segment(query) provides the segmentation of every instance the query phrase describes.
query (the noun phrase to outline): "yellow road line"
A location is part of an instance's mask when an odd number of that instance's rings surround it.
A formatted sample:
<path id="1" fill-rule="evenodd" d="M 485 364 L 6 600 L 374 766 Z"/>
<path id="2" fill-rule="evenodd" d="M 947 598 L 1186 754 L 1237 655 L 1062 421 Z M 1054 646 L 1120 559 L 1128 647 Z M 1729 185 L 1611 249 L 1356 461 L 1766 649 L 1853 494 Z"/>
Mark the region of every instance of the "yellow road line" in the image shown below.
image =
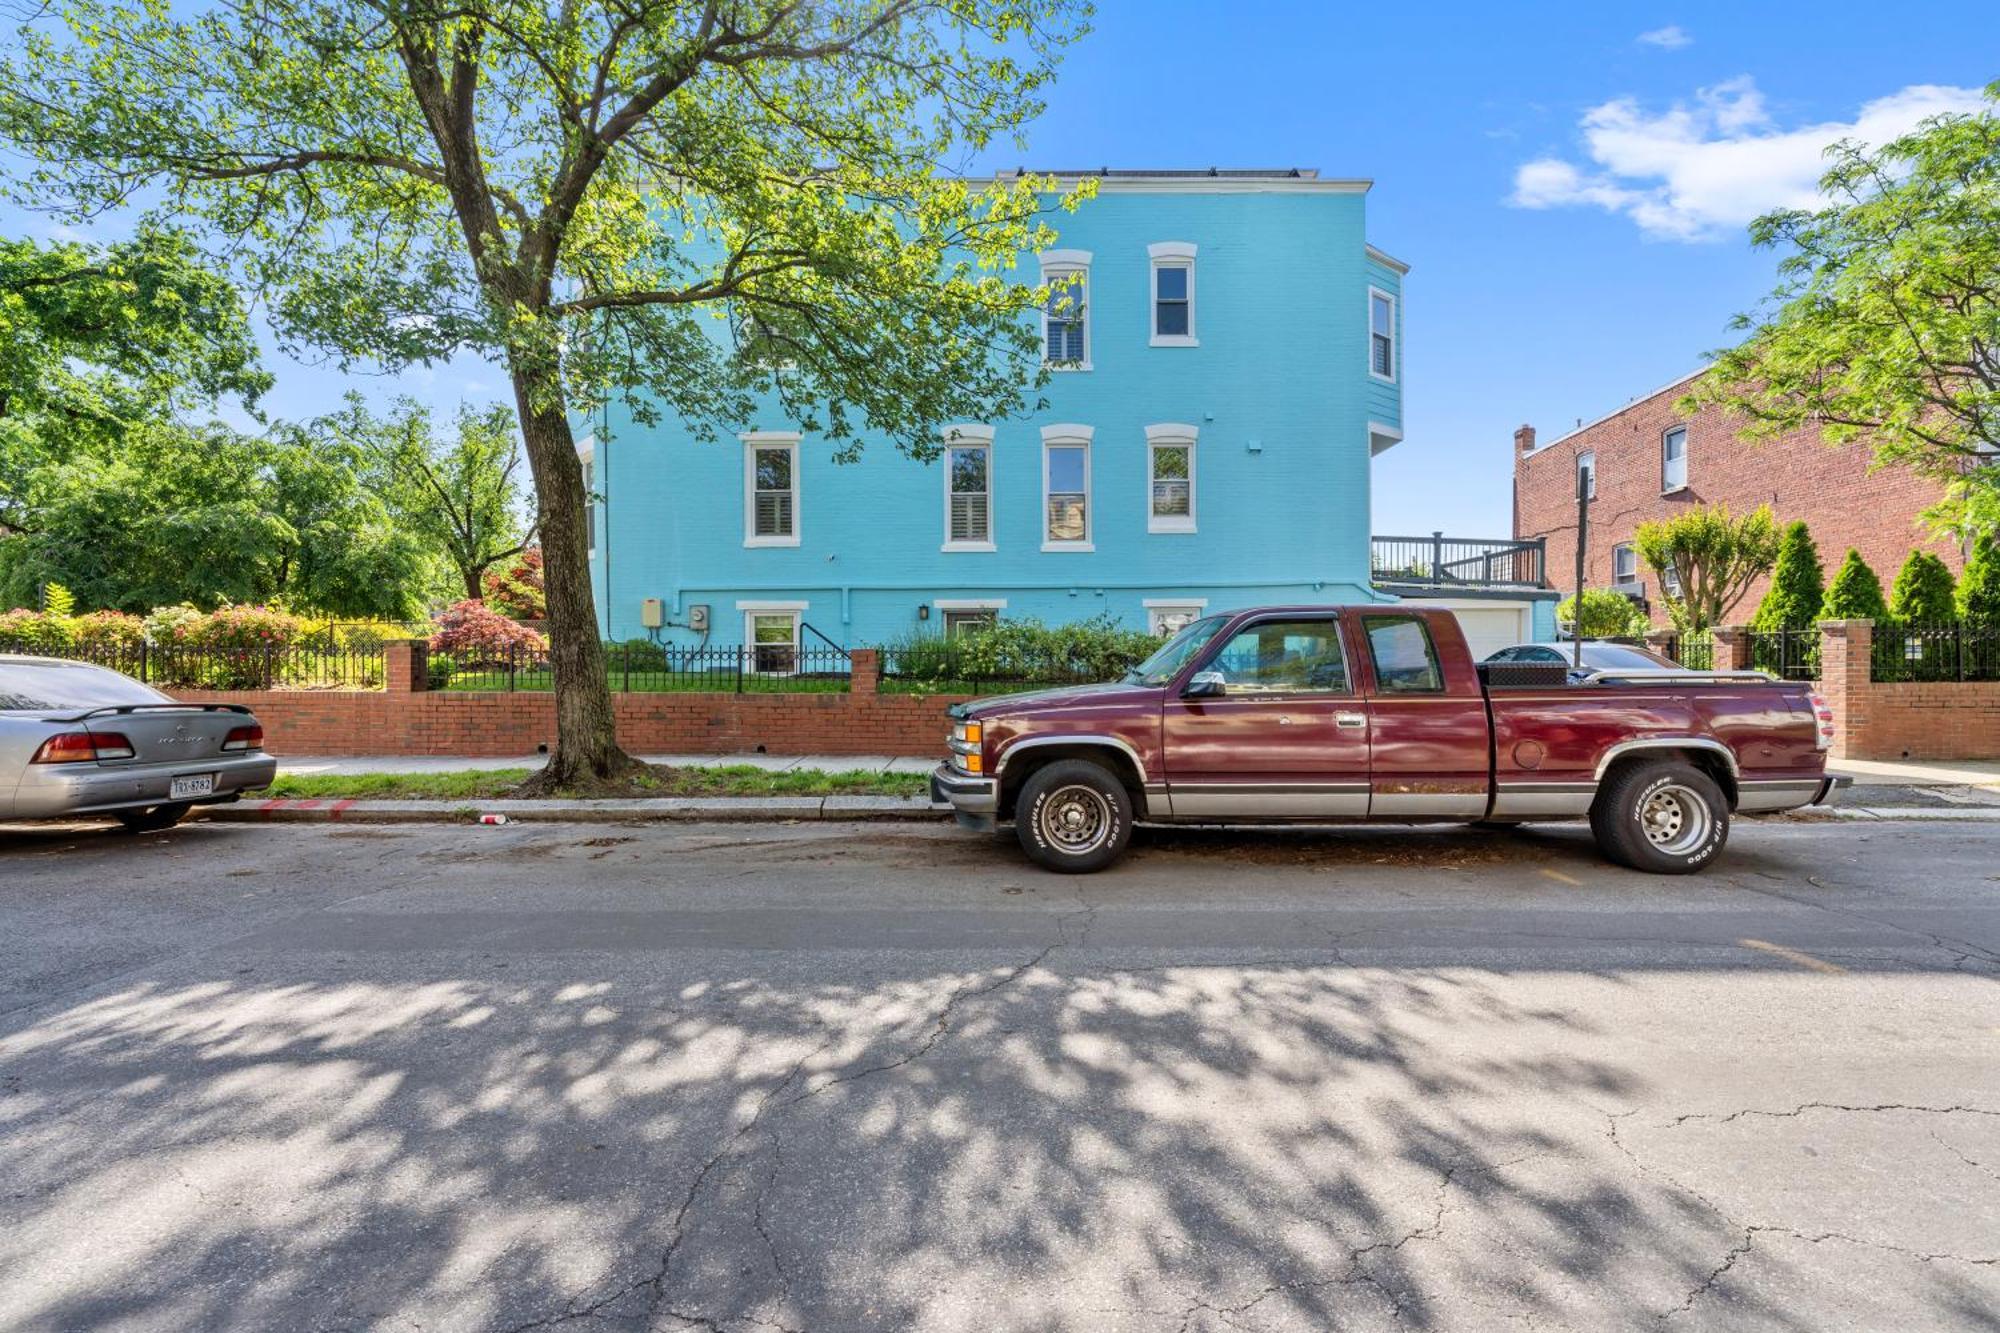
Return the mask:
<path id="1" fill-rule="evenodd" d="M 1740 946 L 1768 953 L 1805 968 L 1825 974 L 1844 974 L 1847 970 L 1840 966 L 1799 951 L 1765 941 L 1751 938 L 1744 938 L 1737 941 Z"/>

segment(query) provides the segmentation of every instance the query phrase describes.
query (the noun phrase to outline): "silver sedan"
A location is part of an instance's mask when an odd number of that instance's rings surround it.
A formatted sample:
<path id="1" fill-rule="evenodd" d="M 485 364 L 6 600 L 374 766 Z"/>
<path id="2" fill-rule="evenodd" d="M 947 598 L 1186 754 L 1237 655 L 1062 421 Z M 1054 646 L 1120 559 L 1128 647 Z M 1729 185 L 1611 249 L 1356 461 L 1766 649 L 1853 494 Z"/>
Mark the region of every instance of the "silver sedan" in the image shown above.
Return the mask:
<path id="1" fill-rule="evenodd" d="M 268 787 L 275 773 L 275 760 L 263 751 L 263 730 L 251 711 L 238 705 L 181 703 L 118 672 L 86 663 L 0 654 L 0 820 L 106 815 L 137 832 L 165 828 L 180 820 L 193 805 L 235 801 L 243 792 Z"/>

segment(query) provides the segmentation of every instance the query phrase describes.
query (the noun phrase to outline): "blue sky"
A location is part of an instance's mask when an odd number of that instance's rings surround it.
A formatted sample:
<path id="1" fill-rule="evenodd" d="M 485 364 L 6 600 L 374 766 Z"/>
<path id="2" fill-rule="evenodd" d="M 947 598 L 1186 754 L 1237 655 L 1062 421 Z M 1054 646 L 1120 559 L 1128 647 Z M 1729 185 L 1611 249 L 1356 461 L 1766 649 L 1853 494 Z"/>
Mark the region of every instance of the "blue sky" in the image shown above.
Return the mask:
<path id="1" fill-rule="evenodd" d="M 1369 202 L 1371 239 L 1414 266 L 1406 290 L 1406 440 L 1375 464 L 1375 530 L 1488 537 L 1508 532 L 1511 431 L 1525 420 L 1548 438 L 1683 374 L 1728 337 L 1727 321 L 1770 287 L 1773 257 L 1748 248 L 1742 223 L 1760 210 L 1802 197 L 1823 144 L 1849 127 L 1892 133 L 1928 110 L 1959 105 L 2000 73 L 2000 38 L 1965 6 L 1818 4 L 1430 4 L 1387 6 L 1185 0 L 1102 0 L 1093 34 L 1072 51 L 1027 149 L 998 149 L 982 166 L 1130 167 L 1301 166 L 1376 180 Z M 500 374 L 476 361 L 364 385 L 374 396 L 400 387 L 442 404 L 499 396 Z M 280 415 L 311 415 L 334 406 L 346 378 L 272 354 L 281 383 L 265 405 Z M 0 229 L 46 234 L 47 221 L 0 213 Z"/>

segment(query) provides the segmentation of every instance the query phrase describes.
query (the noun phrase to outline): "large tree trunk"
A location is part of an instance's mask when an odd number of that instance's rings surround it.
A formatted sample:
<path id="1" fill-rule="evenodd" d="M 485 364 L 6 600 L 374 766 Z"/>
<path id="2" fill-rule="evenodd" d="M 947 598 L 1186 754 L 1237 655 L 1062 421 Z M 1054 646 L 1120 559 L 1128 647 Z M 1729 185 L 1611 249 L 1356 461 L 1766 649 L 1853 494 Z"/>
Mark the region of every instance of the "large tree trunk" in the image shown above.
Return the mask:
<path id="1" fill-rule="evenodd" d="M 523 436 L 538 499 L 557 732 L 555 745 L 546 768 L 528 785 L 540 793 L 590 784 L 623 776 L 636 763 L 617 745 L 613 710 L 591 586 L 585 532 L 585 497 L 582 472 L 557 383 L 530 358 L 515 356 L 509 364 Z"/>
<path id="2" fill-rule="evenodd" d="M 482 578 L 485 566 L 465 566 L 460 569 L 466 590 L 466 594 L 469 599 L 483 599 Z"/>

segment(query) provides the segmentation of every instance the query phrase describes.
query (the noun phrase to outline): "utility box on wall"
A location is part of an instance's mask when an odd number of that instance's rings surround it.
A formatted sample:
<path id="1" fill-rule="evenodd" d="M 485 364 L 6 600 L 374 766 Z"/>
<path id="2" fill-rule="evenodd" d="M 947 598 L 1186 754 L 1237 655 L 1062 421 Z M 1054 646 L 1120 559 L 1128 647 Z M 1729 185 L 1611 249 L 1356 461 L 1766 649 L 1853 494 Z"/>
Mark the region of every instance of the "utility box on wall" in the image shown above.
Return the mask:
<path id="1" fill-rule="evenodd" d="M 651 597 L 642 599 L 640 618 L 641 627 L 648 630 L 656 630 L 664 627 L 664 609 L 661 599 Z"/>
<path id="2" fill-rule="evenodd" d="M 689 608 L 688 625 L 690 629 L 697 632 L 706 633 L 710 627 L 709 608 L 708 604 L 691 604 Z"/>

